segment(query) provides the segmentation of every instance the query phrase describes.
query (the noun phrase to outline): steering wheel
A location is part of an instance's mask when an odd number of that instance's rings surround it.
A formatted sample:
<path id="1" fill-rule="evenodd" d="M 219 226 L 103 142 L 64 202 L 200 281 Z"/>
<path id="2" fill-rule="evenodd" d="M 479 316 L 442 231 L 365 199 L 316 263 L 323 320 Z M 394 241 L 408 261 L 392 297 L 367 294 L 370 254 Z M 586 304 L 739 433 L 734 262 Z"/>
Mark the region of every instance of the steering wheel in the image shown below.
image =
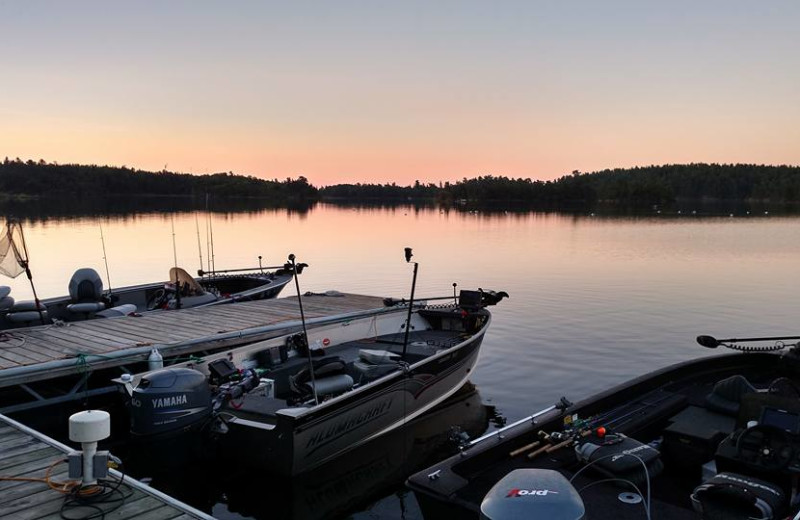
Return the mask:
<path id="1" fill-rule="evenodd" d="M 147 310 L 153 310 L 161 306 L 164 301 L 166 297 L 166 293 L 165 289 L 161 288 L 154 292 L 152 296 L 148 299 L 146 307 Z"/>
<path id="2" fill-rule="evenodd" d="M 743 431 L 738 438 L 736 445 L 737 459 L 754 468 L 770 471 L 776 471 L 785 468 L 792 461 L 794 454 L 794 449 L 791 443 L 791 439 L 786 432 L 774 426 L 759 424 Z"/>

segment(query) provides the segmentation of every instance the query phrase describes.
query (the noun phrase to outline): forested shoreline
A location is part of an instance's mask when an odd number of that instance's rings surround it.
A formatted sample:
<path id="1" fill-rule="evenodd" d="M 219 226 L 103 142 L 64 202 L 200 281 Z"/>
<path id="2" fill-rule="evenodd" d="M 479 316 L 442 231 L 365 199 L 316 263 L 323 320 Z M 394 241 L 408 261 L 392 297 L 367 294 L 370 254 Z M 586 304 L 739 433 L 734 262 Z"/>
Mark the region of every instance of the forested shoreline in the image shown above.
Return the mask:
<path id="1" fill-rule="evenodd" d="M 438 185 L 416 183 L 412 186 L 403 187 L 392 184 L 379 185 L 373 184 L 338 185 L 319 189 L 322 198 L 343 199 L 408 199 L 431 198 L 447 203 L 463 202 L 498 201 L 551 205 L 609 202 L 629 205 L 648 204 L 669 204 L 681 199 L 780 202 L 800 202 L 800 167 L 741 164 L 698 164 L 650 166 L 625 169 L 612 169 L 589 173 L 574 172 L 551 181 L 545 181 L 489 175 Z"/>
<path id="2" fill-rule="evenodd" d="M 47 163 L 6 159 L 0 165 L 0 194 L 10 198 L 125 195 L 203 198 L 207 196 L 266 199 L 273 203 L 323 200 L 334 201 L 394 201 L 427 200 L 448 204 L 468 202 L 499 202 L 549 205 L 611 203 L 628 205 L 669 204 L 681 199 L 696 200 L 757 201 L 779 203 L 800 201 L 800 167 L 745 164 L 692 164 L 651 166 L 583 173 L 576 171 L 551 181 L 490 175 L 437 184 L 416 182 L 410 186 L 391 184 L 340 184 L 318 188 L 310 184 L 305 177 L 267 180 L 228 172 L 200 175 L 163 171 L 151 172 L 123 167 Z"/>

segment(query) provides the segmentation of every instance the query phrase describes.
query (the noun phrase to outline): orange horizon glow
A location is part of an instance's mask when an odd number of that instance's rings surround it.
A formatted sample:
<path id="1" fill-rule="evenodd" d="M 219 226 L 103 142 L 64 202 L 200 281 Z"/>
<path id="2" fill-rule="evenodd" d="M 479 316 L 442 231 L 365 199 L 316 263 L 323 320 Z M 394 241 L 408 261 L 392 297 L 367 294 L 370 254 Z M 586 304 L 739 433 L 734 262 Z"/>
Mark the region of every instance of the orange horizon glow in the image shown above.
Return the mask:
<path id="1" fill-rule="evenodd" d="M 57 2 L 9 5 L 0 19 L 0 52 L 6 73 L 0 87 L 0 158 L 119 166 L 200 174 L 226 171 L 268 179 L 304 176 L 313 184 L 446 182 L 487 174 L 547 181 L 575 171 L 590 172 L 609 168 L 697 162 L 716 163 L 800 164 L 800 68 L 797 63 L 799 4 L 779 1 L 766 10 L 738 0 L 717 6 L 689 3 L 645 7 L 623 0 L 600 6 L 587 2 L 565 5 L 511 2 L 504 8 L 465 1 L 455 10 L 425 3 L 396 6 L 303 6 L 242 2 L 235 11 L 216 4 L 120 5 L 95 9 L 90 1 L 70 6 Z"/>

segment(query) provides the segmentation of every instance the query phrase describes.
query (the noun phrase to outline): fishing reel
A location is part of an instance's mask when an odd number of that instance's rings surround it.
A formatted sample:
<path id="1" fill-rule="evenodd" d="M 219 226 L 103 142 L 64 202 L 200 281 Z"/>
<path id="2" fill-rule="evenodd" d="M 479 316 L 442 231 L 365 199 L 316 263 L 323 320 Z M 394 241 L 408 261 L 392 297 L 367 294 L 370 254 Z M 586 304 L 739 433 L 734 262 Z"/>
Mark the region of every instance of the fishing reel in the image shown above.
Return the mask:
<path id="1" fill-rule="evenodd" d="M 743 352 L 766 352 L 779 351 L 786 348 L 797 349 L 800 344 L 800 336 L 771 337 L 751 338 L 743 338 L 717 339 L 712 336 L 705 335 L 701 335 L 696 338 L 698 344 L 704 347 L 713 349 L 721 345 L 727 348 Z M 766 345 L 739 344 L 743 342 L 768 342 L 773 343 Z M 786 343 L 787 340 L 794 340 L 794 343 Z"/>

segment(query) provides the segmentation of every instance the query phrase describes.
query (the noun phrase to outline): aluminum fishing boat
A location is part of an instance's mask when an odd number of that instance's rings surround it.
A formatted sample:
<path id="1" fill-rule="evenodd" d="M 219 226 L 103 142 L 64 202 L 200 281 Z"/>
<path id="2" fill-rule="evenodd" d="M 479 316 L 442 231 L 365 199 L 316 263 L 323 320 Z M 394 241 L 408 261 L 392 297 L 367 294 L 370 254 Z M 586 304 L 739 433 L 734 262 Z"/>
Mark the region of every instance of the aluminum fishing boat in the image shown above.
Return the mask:
<path id="1" fill-rule="evenodd" d="M 202 363 L 190 362 L 119 381 L 130 399 L 131 432 L 138 441 L 164 445 L 170 440 L 186 446 L 185 437 L 219 445 L 223 451 L 234 455 L 239 463 L 253 465 L 271 472 L 292 475 L 303 473 L 405 424 L 445 400 L 467 381 L 478 359 L 480 347 L 492 318 L 487 308 L 507 295 L 501 292 L 462 290 L 457 300 L 442 304 L 415 304 L 388 302 L 393 305 L 313 328 L 304 333 L 281 336 L 206 358 Z"/>
<path id="2" fill-rule="evenodd" d="M 235 302 L 275 298 L 292 279 L 292 268 L 257 268 L 207 273 L 199 270 L 199 277 L 193 277 L 182 268 L 172 267 L 167 281 L 104 290 L 102 278 L 93 268 L 79 268 L 71 278 L 68 285 L 68 295 L 34 301 L 15 301 L 7 286 L 0 286 L 0 329 L 4 329 L 49 324 L 57 320 L 66 322 L 100 318 L 109 318 L 151 311 L 208 306 Z"/>
<path id="3" fill-rule="evenodd" d="M 472 442 L 460 453 L 410 477 L 406 483 L 417 496 L 425 518 L 476 518 L 496 520 L 535 518 L 574 520 L 583 518 L 604 519 L 766 519 L 800 518 L 799 484 L 800 470 L 800 352 L 795 337 L 717 340 L 707 335 L 697 339 L 705 347 L 727 346 L 744 352 L 685 362 L 639 378 L 574 405 L 564 398 L 557 404 Z"/>

